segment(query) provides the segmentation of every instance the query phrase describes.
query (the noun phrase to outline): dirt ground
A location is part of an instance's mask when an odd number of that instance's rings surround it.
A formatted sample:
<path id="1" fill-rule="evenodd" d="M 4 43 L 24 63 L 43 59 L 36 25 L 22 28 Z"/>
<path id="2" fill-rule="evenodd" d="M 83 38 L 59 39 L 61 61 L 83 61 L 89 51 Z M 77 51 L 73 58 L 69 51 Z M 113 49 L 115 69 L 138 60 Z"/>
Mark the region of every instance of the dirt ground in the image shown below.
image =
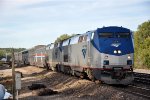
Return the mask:
<path id="1" fill-rule="evenodd" d="M 16 68 L 16 71 L 19 71 L 23 73 L 22 84 L 22 88 L 19 92 L 19 100 L 143 100 L 144 98 L 133 95 L 129 93 L 127 93 L 121 90 L 119 90 L 112 86 L 104 84 L 101 84 L 97 82 L 93 82 L 86 79 L 81 79 L 77 77 L 66 75 L 64 74 L 51 71 L 47 71 L 44 69 L 36 67 L 31 66 L 27 66 L 27 67 Z M 58 94 L 46 96 L 37 96 L 37 91 L 40 91 L 38 90 L 29 90 L 28 87 L 33 83 L 43 83 L 49 89 L 51 89 L 55 91 L 58 91 Z M 4 78 L 0 80 L 0 83 L 6 86 L 6 88 L 9 83 L 10 87 L 12 85 L 11 78 L 11 69 L 1 69 L 0 72 L 0 76 Z"/>

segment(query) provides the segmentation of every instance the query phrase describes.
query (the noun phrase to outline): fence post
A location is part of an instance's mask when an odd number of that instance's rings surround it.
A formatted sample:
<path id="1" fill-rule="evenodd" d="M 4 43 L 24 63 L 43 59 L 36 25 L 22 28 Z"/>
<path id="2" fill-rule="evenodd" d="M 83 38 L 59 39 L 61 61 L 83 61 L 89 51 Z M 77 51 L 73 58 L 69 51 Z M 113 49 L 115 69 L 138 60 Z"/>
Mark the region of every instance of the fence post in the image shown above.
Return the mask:
<path id="1" fill-rule="evenodd" d="M 15 62 L 14 53 L 14 49 L 12 47 L 12 76 L 13 82 L 12 87 L 13 99 L 14 100 L 16 100 L 15 95 L 16 90 L 15 87 L 15 71 L 14 60 Z"/>

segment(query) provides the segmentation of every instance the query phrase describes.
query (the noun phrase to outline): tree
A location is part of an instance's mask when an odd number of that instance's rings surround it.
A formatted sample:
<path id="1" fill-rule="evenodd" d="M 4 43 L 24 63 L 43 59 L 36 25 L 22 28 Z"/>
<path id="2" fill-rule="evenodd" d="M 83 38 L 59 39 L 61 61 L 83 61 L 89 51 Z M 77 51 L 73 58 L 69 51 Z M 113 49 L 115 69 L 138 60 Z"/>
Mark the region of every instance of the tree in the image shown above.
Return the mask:
<path id="1" fill-rule="evenodd" d="M 67 34 L 62 34 L 62 35 L 58 37 L 55 41 L 55 43 L 62 41 L 76 35 L 76 34 L 69 35 Z"/>
<path id="2" fill-rule="evenodd" d="M 70 37 L 70 35 L 66 34 L 64 34 L 60 36 L 55 40 L 55 44 L 57 42 L 59 42 L 66 39 Z"/>
<path id="3" fill-rule="evenodd" d="M 145 22 L 138 26 L 138 30 L 136 31 L 134 35 L 135 35 L 135 66 L 138 68 L 150 68 L 150 21 L 146 21 L 148 22 Z"/>
<path id="4" fill-rule="evenodd" d="M 2 58 L 6 58 L 6 52 L 7 54 L 8 61 L 11 57 L 11 54 L 12 48 L 0 48 L 0 61 Z M 25 50 L 25 48 L 14 48 L 14 50 L 15 52 L 19 52 Z"/>
<path id="5" fill-rule="evenodd" d="M 0 50 L 0 61 L 5 55 L 5 54 L 4 50 Z"/>

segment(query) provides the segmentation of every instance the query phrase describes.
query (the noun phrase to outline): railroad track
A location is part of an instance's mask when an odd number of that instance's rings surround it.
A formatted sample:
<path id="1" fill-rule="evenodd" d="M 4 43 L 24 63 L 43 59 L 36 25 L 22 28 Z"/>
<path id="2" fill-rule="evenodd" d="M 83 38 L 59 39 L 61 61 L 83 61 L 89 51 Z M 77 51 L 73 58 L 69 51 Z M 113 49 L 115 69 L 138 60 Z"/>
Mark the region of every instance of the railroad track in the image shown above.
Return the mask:
<path id="1" fill-rule="evenodd" d="M 126 86 L 122 85 L 114 85 L 116 86 L 112 85 L 110 86 L 114 88 L 117 90 L 123 91 L 123 92 L 134 95 L 139 97 L 143 97 L 142 98 L 150 100 L 150 89 L 141 87 L 134 85 L 130 85 Z"/>
<path id="2" fill-rule="evenodd" d="M 132 85 L 128 85 L 128 87 L 123 89 L 128 93 L 130 93 L 144 98 L 150 99 L 150 89 L 136 86 Z"/>
<path id="3" fill-rule="evenodd" d="M 134 72 L 134 82 L 137 82 L 145 84 L 149 84 L 150 86 L 150 74 L 142 73 L 138 73 Z"/>

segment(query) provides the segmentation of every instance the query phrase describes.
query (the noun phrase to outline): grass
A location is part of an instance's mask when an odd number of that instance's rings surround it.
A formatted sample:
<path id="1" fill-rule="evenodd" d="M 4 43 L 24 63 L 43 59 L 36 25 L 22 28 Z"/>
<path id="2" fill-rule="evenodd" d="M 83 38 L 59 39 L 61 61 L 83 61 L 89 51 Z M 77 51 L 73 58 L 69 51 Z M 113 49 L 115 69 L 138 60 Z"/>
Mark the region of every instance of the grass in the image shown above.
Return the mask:
<path id="1" fill-rule="evenodd" d="M 2 60 L 1 62 L 0 60 L 0 66 L 4 65 L 3 64 Z"/>

